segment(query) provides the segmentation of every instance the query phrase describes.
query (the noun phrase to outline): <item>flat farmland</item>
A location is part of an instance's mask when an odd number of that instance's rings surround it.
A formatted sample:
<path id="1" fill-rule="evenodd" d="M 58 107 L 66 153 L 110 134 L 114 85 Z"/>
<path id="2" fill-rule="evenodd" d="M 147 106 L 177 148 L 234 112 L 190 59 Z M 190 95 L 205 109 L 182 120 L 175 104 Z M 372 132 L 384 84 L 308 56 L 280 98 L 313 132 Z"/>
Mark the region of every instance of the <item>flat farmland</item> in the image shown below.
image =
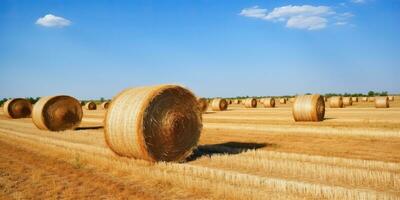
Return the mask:
<path id="1" fill-rule="evenodd" d="M 103 120 L 106 112 L 104 110 L 84 111 L 84 117 L 80 127 L 75 131 L 52 132 L 37 129 L 30 118 L 20 119 L 8 119 L 0 110 L 0 199 L 42 199 L 46 198 L 89 199 L 222 199 L 400 199 L 400 99 L 396 99 L 387 109 L 377 109 L 372 102 L 355 102 L 353 106 L 335 109 L 327 107 L 324 122 L 295 122 L 292 117 L 291 104 L 277 104 L 277 108 L 246 108 L 242 105 L 230 105 L 227 111 L 217 112 L 209 110 L 203 116 L 203 129 L 198 147 L 185 163 L 155 163 L 118 156 L 109 149 L 104 139 Z"/>

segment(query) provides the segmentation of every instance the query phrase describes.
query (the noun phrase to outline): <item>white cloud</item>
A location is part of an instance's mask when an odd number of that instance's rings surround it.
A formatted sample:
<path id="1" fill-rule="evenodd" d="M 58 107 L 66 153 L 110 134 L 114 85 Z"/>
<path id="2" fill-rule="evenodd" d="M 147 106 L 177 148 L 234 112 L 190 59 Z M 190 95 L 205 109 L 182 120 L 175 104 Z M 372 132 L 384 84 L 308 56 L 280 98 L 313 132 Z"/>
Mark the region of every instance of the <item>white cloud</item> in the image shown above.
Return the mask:
<path id="1" fill-rule="evenodd" d="M 316 30 L 325 28 L 327 25 L 327 21 L 329 21 L 325 18 L 317 16 L 303 16 L 299 15 L 301 16 L 296 16 L 289 18 L 289 19 L 286 24 L 287 27 L 292 28 L 304 29 L 311 30 Z"/>
<path id="2" fill-rule="evenodd" d="M 338 22 L 336 22 L 335 25 L 340 26 L 346 25 L 349 23 L 340 21 Z"/>
<path id="3" fill-rule="evenodd" d="M 64 18 L 50 14 L 45 15 L 45 16 L 38 19 L 37 18 L 36 24 L 47 27 L 60 27 L 69 26 L 71 23 L 72 22 Z"/>
<path id="4" fill-rule="evenodd" d="M 263 18 L 267 13 L 267 9 L 262 9 L 257 6 L 253 6 L 255 7 L 247 8 L 243 9 L 240 13 L 240 15 L 248 17 Z"/>
<path id="5" fill-rule="evenodd" d="M 345 13 L 337 14 L 331 7 L 325 6 L 317 6 L 305 5 L 297 6 L 290 5 L 274 8 L 271 12 L 267 12 L 267 9 L 264 9 L 257 6 L 252 7 L 243 9 L 239 14 L 246 17 L 250 17 L 257 18 L 263 20 L 279 22 L 284 22 L 288 28 L 292 28 L 310 30 L 318 30 L 326 28 L 329 24 L 329 20 L 334 20 L 342 22 L 340 23 L 345 23 L 347 19 L 353 16 L 351 13 Z"/>

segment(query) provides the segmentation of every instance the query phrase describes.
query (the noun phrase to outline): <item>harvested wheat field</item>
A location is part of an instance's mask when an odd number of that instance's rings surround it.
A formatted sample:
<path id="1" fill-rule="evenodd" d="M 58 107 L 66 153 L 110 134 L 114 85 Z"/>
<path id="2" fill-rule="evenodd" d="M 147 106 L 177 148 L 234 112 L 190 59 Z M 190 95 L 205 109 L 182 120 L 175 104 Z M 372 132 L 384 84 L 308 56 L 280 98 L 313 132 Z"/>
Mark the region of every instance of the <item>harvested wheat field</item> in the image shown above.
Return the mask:
<path id="1" fill-rule="evenodd" d="M 12 119 L 7 117 L 0 110 L 0 199 L 190 199 L 400 199 L 400 100 L 396 99 L 389 108 L 377 109 L 373 102 L 353 102 L 353 106 L 344 108 L 326 108 L 324 122 L 295 122 L 292 115 L 291 104 L 279 104 L 274 108 L 265 108 L 260 104 L 257 108 L 249 109 L 239 104 L 231 104 L 226 112 L 214 111 L 210 108 L 206 113 L 202 114 L 203 126 L 198 146 L 186 160 L 180 163 L 172 162 L 153 162 L 120 156 L 115 153 L 108 147 L 104 138 L 103 122 L 106 110 L 83 110 L 83 118 L 79 128 L 60 132 L 53 132 L 37 129 L 30 118 Z M 196 106 L 196 98 L 192 101 Z"/>

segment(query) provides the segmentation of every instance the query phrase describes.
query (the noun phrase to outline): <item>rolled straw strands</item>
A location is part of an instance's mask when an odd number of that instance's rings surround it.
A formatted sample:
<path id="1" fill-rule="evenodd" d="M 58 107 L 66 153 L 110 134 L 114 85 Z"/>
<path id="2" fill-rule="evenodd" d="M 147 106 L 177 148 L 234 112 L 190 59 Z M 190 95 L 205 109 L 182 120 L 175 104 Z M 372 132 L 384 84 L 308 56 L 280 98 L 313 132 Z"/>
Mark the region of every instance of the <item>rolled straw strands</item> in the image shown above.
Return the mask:
<path id="1" fill-rule="evenodd" d="M 389 98 L 386 96 L 382 96 L 384 97 L 375 97 L 375 107 L 378 108 L 389 108 Z"/>
<path id="2" fill-rule="evenodd" d="M 295 121 L 321 121 L 324 119 L 325 111 L 325 104 L 324 100 L 322 96 L 318 94 L 313 94 L 315 95 L 309 95 L 297 96 L 292 108 L 292 113 Z"/>
<path id="3" fill-rule="evenodd" d="M 275 107 L 275 99 L 271 97 L 272 98 L 265 98 L 263 101 L 263 103 L 264 107 L 268 108 L 272 108 Z"/>
<path id="4" fill-rule="evenodd" d="M 5 102 L 3 106 L 3 110 L 6 116 L 12 118 L 16 119 L 19 118 L 26 118 L 31 116 L 32 109 L 32 105 L 28 100 L 21 98 L 14 98 L 16 99 L 11 99 Z"/>
<path id="5" fill-rule="evenodd" d="M 215 111 L 222 111 L 227 110 L 228 106 L 228 104 L 226 100 L 224 99 L 216 98 L 218 99 L 213 99 L 212 103 L 211 104 L 212 110 Z"/>
<path id="6" fill-rule="evenodd" d="M 256 108 L 257 106 L 257 100 L 253 98 L 247 98 L 246 100 L 245 98 L 244 105 L 246 108 Z"/>
<path id="7" fill-rule="evenodd" d="M 88 102 L 84 105 L 84 108 L 87 110 L 96 110 L 97 108 L 97 107 L 96 103 L 95 103 L 91 101 L 90 101 Z"/>
<path id="8" fill-rule="evenodd" d="M 182 161 L 192 153 L 192 149 L 196 146 L 199 139 L 202 127 L 202 122 L 201 113 L 197 105 L 198 103 L 196 97 L 188 90 L 180 86 L 174 85 L 160 85 L 156 86 L 152 86 L 133 88 L 125 90 L 118 94 L 112 101 L 107 112 L 105 120 L 105 140 L 109 147 L 116 153 L 122 156 L 131 157 L 152 161 Z"/>
<path id="9" fill-rule="evenodd" d="M 331 108 L 343 108 L 343 101 L 341 96 L 335 96 L 330 98 L 330 102 L 329 103 Z"/>

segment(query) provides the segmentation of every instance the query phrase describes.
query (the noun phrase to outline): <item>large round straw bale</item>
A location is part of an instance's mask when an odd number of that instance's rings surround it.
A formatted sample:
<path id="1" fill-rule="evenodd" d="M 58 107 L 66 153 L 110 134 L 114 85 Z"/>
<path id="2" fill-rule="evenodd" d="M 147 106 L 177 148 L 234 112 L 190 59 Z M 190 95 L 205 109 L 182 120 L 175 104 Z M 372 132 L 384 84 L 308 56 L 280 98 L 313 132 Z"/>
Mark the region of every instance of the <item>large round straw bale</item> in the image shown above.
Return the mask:
<path id="1" fill-rule="evenodd" d="M 77 128 L 80 124 L 82 119 L 83 113 L 82 108 L 79 101 L 72 97 L 63 95 L 58 96 L 49 96 L 40 98 L 38 102 L 34 105 L 32 118 L 34 123 L 38 128 L 43 130 L 60 131 Z"/>
<path id="2" fill-rule="evenodd" d="M 216 98 L 218 99 L 213 99 L 212 104 L 211 102 L 211 107 L 213 111 L 222 111 L 227 110 L 228 106 L 228 102 L 224 99 Z"/>
<path id="3" fill-rule="evenodd" d="M 352 99 L 351 97 L 343 97 L 342 99 L 344 107 L 345 106 L 352 106 L 352 102 L 353 104 Z"/>
<path id="4" fill-rule="evenodd" d="M 246 100 L 245 98 L 244 105 L 246 108 L 256 108 L 257 106 L 257 100 L 253 98 L 247 98 Z"/>
<path id="5" fill-rule="evenodd" d="M 358 97 L 351 97 L 353 103 L 354 102 L 358 102 Z"/>
<path id="6" fill-rule="evenodd" d="M 198 106 L 201 112 L 204 113 L 207 111 L 208 105 L 208 101 L 206 99 L 202 98 L 198 98 L 197 100 L 198 102 Z"/>
<path id="7" fill-rule="evenodd" d="M 381 97 L 375 97 L 375 107 L 378 108 L 389 108 L 389 98 L 387 96 L 383 96 Z"/>
<path id="8" fill-rule="evenodd" d="M 96 110 L 97 108 L 97 107 L 96 103 L 95 103 L 91 101 L 90 101 L 88 102 L 84 105 L 84 108 L 87 110 Z"/>
<path id="9" fill-rule="evenodd" d="M 368 100 L 370 102 L 374 102 L 375 101 L 375 97 L 369 97 Z"/>
<path id="10" fill-rule="evenodd" d="M 108 101 L 104 102 L 100 104 L 100 108 L 104 110 L 108 109 L 110 103 L 111 102 Z"/>
<path id="11" fill-rule="evenodd" d="M 282 98 L 279 100 L 280 104 L 286 104 L 286 98 Z"/>
<path id="12" fill-rule="evenodd" d="M 32 105 L 28 100 L 21 98 L 14 98 L 16 99 L 11 99 L 5 102 L 3 106 L 3 110 L 5 115 L 8 117 L 16 119 L 19 118 L 26 118 L 31 116 L 32 109 Z"/>
<path id="13" fill-rule="evenodd" d="M 265 98 L 263 102 L 264 107 L 268 108 L 272 108 L 275 107 L 275 99 L 271 97 L 272 98 Z"/>
<path id="14" fill-rule="evenodd" d="M 331 97 L 330 100 L 330 107 L 333 108 L 343 108 L 343 101 L 341 96 L 333 96 L 335 97 Z"/>
<path id="15" fill-rule="evenodd" d="M 318 94 L 313 94 L 315 95 L 309 95 L 297 96 L 292 108 L 292 113 L 295 121 L 321 121 L 324 119 L 325 111 L 325 104 L 324 100 L 322 96 Z"/>
<path id="16" fill-rule="evenodd" d="M 202 128 L 202 119 L 197 100 L 195 96 L 188 90 L 180 86 L 174 85 L 159 85 L 155 86 L 141 87 L 124 90 L 113 99 L 106 114 L 105 123 L 105 140 L 109 147 L 118 155 L 143 159 L 150 161 L 182 161 L 192 153 L 198 142 Z"/>

